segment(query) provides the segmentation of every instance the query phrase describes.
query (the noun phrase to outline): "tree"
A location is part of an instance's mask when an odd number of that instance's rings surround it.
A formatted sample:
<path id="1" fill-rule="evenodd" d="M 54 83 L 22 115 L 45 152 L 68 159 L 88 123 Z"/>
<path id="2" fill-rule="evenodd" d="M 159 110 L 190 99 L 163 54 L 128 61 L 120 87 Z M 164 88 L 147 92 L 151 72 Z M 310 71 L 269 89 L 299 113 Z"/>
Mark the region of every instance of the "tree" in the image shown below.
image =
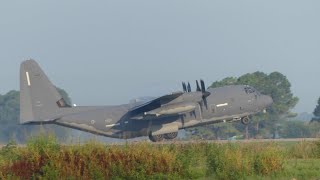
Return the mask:
<path id="1" fill-rule="evenodd" d="M 15 123 L 14 124 L 18 123 L 19 116 L 20 114 L 19 95 L 19 91 L 15 91 L 13 90 L 4 95 L 0 95 L 0 125 L 9 124 Z"/>
<path id="2" fill-rule="evenodd" d="M 71 97 L 70 99 L 69 95 L 65 90 L 58 87 L 56 87 L 56 88 L 59 93 L 64 99 L 67 104 L 71 106 L 72 104 Z"/>
<path id="3" fill-rule="evenodd" d="M 47 132 L 51 132 L 57 135 L 57 137 L 61 139 L 65 139 L 68 134 L 69 130 L 66 128 L 57 126 L 47 125 L 39 126 L 23 125 L 19 125 L 20 111 L 20 92 L 13 90 L 4 95 L 0 95 L 0 142 L 8 142 L 12 138 L 16 139 L 19 142 L 25 142 L 26 138 L 34 133 L 45 130 Z M 57 88 L 59 92 L 66 101 L 66 102 L 71 104 L 71 100 L 68 95 L 63 89 Z"/>
<path id="4" fill-rule="evenodd" d="M 314 110 L 313 115 L 316 117 L 312 118 L 311 122 L 320 122 L 320 97 L 318 100 L 318 103 L 315 109 Z"/>
<path id="5" fill-rule="evenodd" d="M 282 74 L 278 72 L 272 72 L 266 79 L 267 85 L 260 91 L 264 93 L 265 94 L 270 95 L 273 99 L 274 103 L 268 111 L 269 120 L 265 123 L 270 127 L 274 138 L 276 137 L 277 129 L 278 124 L 288 116 L 292 114 L 290 111 L 298 102 L 298 98 L 293 96 L 292 92 L 291 91 L 291 85 L 287 78 Z"/>
<path id="6" fill-rule="evenodd" d="M 285 121 L 285 123 L 283 123 L 283 126 L 281 130 L 280 131 L 280 136 L 286 138 L 306 138 L 311 137 L 312 134 L 311 129 L 305 122 L 301 121 Z"/>
<path id="7" fill-rule="evenodd" d="M 238 79 L 234 77 L 227 77 L 220 81 L 215 81 L 214 84 L 213 82 L 211 86 L 212 88 L 225 86 L 229 85 L 233 85 L 238 84 Z"/>

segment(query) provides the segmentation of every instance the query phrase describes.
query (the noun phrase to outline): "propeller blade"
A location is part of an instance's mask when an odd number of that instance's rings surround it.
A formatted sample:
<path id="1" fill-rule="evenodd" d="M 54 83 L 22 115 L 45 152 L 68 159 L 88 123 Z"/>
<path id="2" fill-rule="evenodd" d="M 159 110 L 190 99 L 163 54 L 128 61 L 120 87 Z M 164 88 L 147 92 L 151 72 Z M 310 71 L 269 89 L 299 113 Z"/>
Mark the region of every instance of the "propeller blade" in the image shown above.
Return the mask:
<path id="1" fill-rule="evenodd" d="M 191 86 L 189 82 L 188 83 L 187 89 L 188 87 L 187 91 L 188 89 L 188 92 L 191 92 Z"/>
<path id="2" fill-rule="evenodd" d="M 203 102 L 201 102 L 203 101 L 199 102 L 200 107 L 200 111 L 203 112 Z"/>
<path id="3" fill-rule="evenodd" d="M 197 87 L 196 91 L 200 92 L 201 90 L 197 79 L 196 82 Z"/>
<path id="4" fill-rule="evenodd" d="M 200 80 L 201 88 L 202 93 L 205 93 L 206 91 L 205 84 L 203 80 Z"/>
<path id="5" fill-rule="evenodd" d="M 204 104 L 206 108 L 207 109 L 208 109 L 208 105 L 206 97 L 204 97 L 203 100 Z"/>
<path id="6" fill-rule="evenodd" d="M 205 84 L 203 80 L 200 80 L 201 87 L 202 97 L 204 105 L 206 108 L 207 110 L 208 108 L 207 97 L 210 96 L 210 92 L 206 91 L 206 89 Z"/>
<path id="7" fill-rule="evenodd" d="M 187 92 L 186 84 L 183 82 L 182 83 L 183 91 L 186 92 Z"/>

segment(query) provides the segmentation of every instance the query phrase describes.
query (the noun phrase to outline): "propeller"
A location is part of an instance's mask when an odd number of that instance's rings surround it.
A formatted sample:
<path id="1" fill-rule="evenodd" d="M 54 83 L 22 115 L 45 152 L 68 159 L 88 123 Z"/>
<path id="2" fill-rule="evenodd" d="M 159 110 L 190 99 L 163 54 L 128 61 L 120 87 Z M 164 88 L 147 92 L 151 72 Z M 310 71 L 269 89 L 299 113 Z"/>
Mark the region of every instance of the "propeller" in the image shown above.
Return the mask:
<path id="1" fill-rule="evenodd" d="M 191 86 L 189 82 L 188 83 L 187 89 L 189 93 L 190 92 L 193 90 L 191 90 Z"/>
<path id="2" fill-rule="evenodd" d="M 186 92 L 187 92 L 187 88 L 185 83 L 183 81 L 182 83 L 183 91 Z"/>
<path id="3" fill-rule="evenodd" d="M 197 79 L 196 82 L 196 87 L 197 85 L 196 90 L 197 92 L 201 92 L 202 94 L 202 100 L 201 105 L 202 107 L 203 103 L 207 110 L 208 108 L 207 99 L 206 99 L 210 94 L 210 92 L 206 91 L 206 87 L 204 82 L 201 78 L 200 81 L 200 85 L 199 86 L 199 82 Z M 185 82 L 182 82 L 183 91 L 186 93 L 187 91 L 188 93 L 192 92 L 191 86 L 189 82 L 188 83 L 187 85 Z"/>
<path id="4" fill-rule="evenodd" d="M 200 92 L 201 90 L 197 79 L 196 82 L 197 87 L 196 91 Z"/>
<path id="5" fill-rule="evenodd" d="M 187 85 L 185 82 L 182 82 L 183 92 L 187 93 L 185 92 L 191 92 L 192 91 L 190 83 L 189 84 L 189 81 Z"/>
<path id="6" fill-rule="evenodd" d="M 197 92 L 201 92 L 202 101 L 200 102 L 199 102 L 201 106 L 200 107 L 202 112 L 202 107 L 203 105 L 208 109 L 207 97 L 210 95 L 210 92 L 206 91 L 206 87 L 204 82 L 201 78 L 200 80 L 200 85 L 198 80 L 196 80 L 196 87 L 197 85 L 196 90 Z M 191 86 L 189 82 L 188 83 L 187 85 L 185 82 L 182 82 L 183 92 L 187 93 L 188 91 L 188 93 L 192 92 Z"/>
<path id="7" fill-rule="evenodd" d="M 210 94 L 210 92 L 206 91 L 206 89 L 204 81 L 202 79 L 200 80 L 201 90 L 198 83 L 198 81 L 196 81 L 197 85 L 197 91 L 201 91 L 202 93 L 202 99 L 204 104 L 207 110 L 208 108 L 207 98 Z"/>
<path id="8" fill-rule="evenodd" d="M 206 92 L 205 84 L 203 80 L 201 78 L 200 82 L 201 86 L 201 92 L 204 93 Z"/>

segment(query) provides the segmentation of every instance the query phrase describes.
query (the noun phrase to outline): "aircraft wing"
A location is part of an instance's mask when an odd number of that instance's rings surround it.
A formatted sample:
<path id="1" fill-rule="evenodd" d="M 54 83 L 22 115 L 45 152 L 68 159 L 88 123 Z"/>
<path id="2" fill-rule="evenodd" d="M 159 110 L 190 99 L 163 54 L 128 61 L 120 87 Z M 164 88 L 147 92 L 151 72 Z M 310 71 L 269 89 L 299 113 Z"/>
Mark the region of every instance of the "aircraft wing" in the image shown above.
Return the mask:
<path id="1" fill-rule="evenodd" d="M 152 100 L 141 105 L 134 107 L 129 111 L 132 118 L 141 119 L 142 117 L 142 116 L 146 115 L 147 112 L 151 112 L 154 110 L 158 109 L 167 104 L 170 104 L 170 102 L 176 99 L 182 95 L 184 93 L 182 92 L 179 92 L 171 94 L 162 96 L 158 98 Z"/>

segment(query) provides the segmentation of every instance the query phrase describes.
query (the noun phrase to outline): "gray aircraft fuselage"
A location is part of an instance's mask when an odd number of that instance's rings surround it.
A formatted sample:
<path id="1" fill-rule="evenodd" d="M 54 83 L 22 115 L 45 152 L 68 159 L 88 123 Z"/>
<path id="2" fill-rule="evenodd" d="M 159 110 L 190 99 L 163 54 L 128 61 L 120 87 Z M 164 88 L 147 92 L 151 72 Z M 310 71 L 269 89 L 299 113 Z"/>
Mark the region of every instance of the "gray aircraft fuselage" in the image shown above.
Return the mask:
<path id="1" fill-rule="evenodd" d="M 263 95 L 256 91 L 248 94 L 244 89 L 249 86 L 238 85 L 216 88 L 209 88 L 210 96 L 207 97 L 208 108 L 202 107 L 199 103 L 194 111 L 184 114 L 156 116 L 152 117 L 131 118 L 130 110 L 136 105 L 134 104 L 128 104 L 116 106 L 90 107 L 73 107 L 74 110 L 78 109 L 80 113 L 71 113 L 55 121 L 56 124 L 90 132 L 110 137 L 119 138 L 131 138 L 150 135 L 150 133 L 160 130 L 165 126 L 174 126 L 179 129 L 183 129 L 192 127 L 221 122 L 226 122 L 239 120 L 244 117 L 260 112 L 267 108 L 272 102 L 272 100 L 269 96 Z M 171 103 L 188 101 L 189 99 L 193 99 L 196 93 L 192 92 L 183 94 L 172 102 Z"/>
<path id="2" fill-rule="evenodd" d="M 262 111 L 272 104 L 272 97 L 261 94 L 252 87 L 244 85 L 234 85 L 216 88 L 205 89 L 204 86 L 200 89 L 197 81 L 197 91 L 191 93 L 191 88 L 182 92 L 178 92 L 160 97 L 145 103 L 137 102 L 115 106 L 103 106 L 73 107 L 66 105 L 64 99 L 56 91 L 54 87 L 35 61 L 31 60 L 27 60 L 21 64 L 21 113 L 20 120 L 21 124 L 42 124 L 46 123 L 55 124 L 114 138 L 133 138 L 143 136 L 148 136 L 153 141 L 158 141 L 164 138 L 168 139 L 172 139 L 176 137 L 179 129 L 183 129 L 198 126 L 222 122 L 229 122 L 241 120 L 243 123 L 247 123 L 247 117 Z"/>

